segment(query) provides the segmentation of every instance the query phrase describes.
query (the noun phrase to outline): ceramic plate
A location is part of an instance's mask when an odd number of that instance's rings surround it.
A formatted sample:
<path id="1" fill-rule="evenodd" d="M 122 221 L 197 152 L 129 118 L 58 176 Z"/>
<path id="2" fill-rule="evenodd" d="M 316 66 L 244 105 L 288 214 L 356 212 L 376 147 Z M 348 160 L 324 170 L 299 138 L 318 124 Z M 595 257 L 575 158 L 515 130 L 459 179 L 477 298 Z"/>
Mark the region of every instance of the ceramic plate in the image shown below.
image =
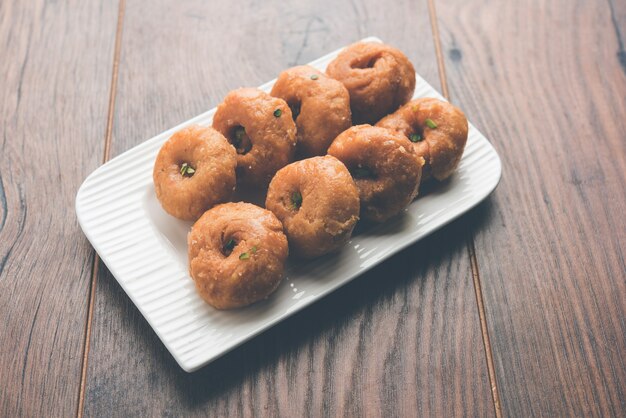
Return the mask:
<path id="1" fill-rule="evenodd" d="M 459 167 L 450 180 L 438 185 L 412 203 L 404 215 L 379 226 L 361 229 L 340 253 L 307 262 L 293 262 L 287 266 L 284 280 L 276 292 L 267 300 L 244 309 L 227 311 L 215 310 L 200 298 L 188 273 L 186 237 L 192 223 L 178 220 L 166 214 L 156 199 L 152 179 L 153 163 L 161 145 L 174 132 L 190 124 L 211 125 L 214 108 L 133 148 L 95 170 L 82 184 L 76 198 L 76 210 L 81 227 L 103 261 L 182 368 L 189 372 L 196 370 L 242 343 L 350 281 L 372 267 L 445 225 L 475 206 L 495 189 L 501 176 L 501 163 L 493 147 L 481 133 L 470 124 L 467 146 Z M 418 75 L 414 97 L 432 97 L 443 99 L 441 95 Z M 310 63 L 322 72 L 339 50 Z M 269 92 L 274 80 L 261 86 L 262 90 Z M 365 38 L 366 41 L 381 42 L 376 38 Z"/>

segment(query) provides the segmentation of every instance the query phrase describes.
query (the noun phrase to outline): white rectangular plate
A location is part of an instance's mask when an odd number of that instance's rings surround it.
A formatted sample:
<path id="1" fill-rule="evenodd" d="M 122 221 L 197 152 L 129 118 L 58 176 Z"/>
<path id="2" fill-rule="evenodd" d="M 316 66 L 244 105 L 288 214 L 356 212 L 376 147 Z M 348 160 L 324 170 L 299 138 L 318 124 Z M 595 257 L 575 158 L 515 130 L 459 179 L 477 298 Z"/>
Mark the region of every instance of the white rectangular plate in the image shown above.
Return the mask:
<path id="1" fill-rule="evenodd" d="M 384 224 L 360 231 L 340 253 L 307 262 L 291 263 L 286 269 L 286 276 L 279 288 L 268 300 L 240 310 L 219 311 L 206 304 L 198 295 L 188 274 L 186 237 L 191 225 L 167 215 L 161 208 L 155 196 L 152 178 L 153 163 L 162 143 L 176 131 L 190 124 L 211 125 L 214 108 L 133 148 L 95 170 L 84 182 L 77 194 L 76 210 L 81 227 L 103 261 L 182 368 L 189 372 L 196 370 L 261 332 L 350 281 L 372 267 L 453 220 L 476 205 L 494 190 L 501 176 L 501 161 L 488 140 L 470 124 L 468 142 L 458 170 L 452 177 L 412 203 L 404 215 Z M 444 98 L 418 75 L 414 97 Z M 339 50 L 310 63 L 322 72 Z M 268 93 L 275 80 L 259 87 Z M 376 37 L 363 40 L 381 42 Z"/>

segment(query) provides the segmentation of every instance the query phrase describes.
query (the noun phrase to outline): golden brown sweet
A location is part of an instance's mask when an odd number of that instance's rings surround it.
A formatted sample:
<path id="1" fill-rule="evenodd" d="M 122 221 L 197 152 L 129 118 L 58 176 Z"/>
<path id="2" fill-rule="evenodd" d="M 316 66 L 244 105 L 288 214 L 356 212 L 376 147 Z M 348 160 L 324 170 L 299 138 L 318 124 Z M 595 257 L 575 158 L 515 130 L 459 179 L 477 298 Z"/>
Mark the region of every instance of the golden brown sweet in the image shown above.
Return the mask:
<path id="1" fill-rule="evenodd" d="M 422 181 L 426 180 L 432 176 L 438 180 L 443 180 L 451 175 L 458 165 L 464 150 L 468 134 L 468 121 L 461 110 L 447 102 L 432 98 L 422 98 L 411 101 L 392 114 L 379 121 L 376 126 L 384 127 L 401 133 L 411 140 L 418 155 L 424 158 L 425 163 Z"/>
<path id="2" fill-rule="evenodd" d="M 157 156 L 153 171 L 153 180 L 157 197 L 165 211 L 171 215 L 184 220 L 195 220 L 213 205 L 226 201 L 232 196 L 235 186 L 236 153 L 223 135 L 209 127 L 189 126 L 173 134 L 162 146 Z"/>
<path id="3" fill-rule="evenodd" d="M 297 128 L 297 155 L 302 158 L 325 154 L 331 142 L 343 131 L 351 126 L 350 95 L 342 83 L 309 66 L 296 66 L 280 73 L 271 91 L 271 95 L 285 100 L 291 109 Z"/>
<path id="4" fill-rule="evenodd" d="M 349 240 L 359 215 L 359 197 L 357 187 L 345 166 L 336 158 L 328 156 L 310 158 L 293 163 L 278 171 L 270 184 L 266 201 L 266 208 L 272 211 L 283 223 L 293 253 L 302 258 L 313 258 L 337 250 Z"/>
<path id="5" fill-rule="evenodd" d="M 249 88 L 242 88 L 230 92 L 218 107 L 213 119 L 213 127 L 224 135 L 235 148 L 237 153 L 237 184 L 245 186 L 266 187 L 276 171 L 287 164 L 293 159 L 296 142 L 296 129 L 290 109 L 284 100 L 273 97 L 259 89 Z"/>
<path id="6" fill-rule="evenodd" d="M 334 156 L 344 163 L 352 175 L 359 190 L 361 206 L 361 218 L 377 222 L 382 222 L 398 214 L 410 204 L 417 194 L 424 160 L 416 154 L 407 138 L 400 134 L 393 131 L 368 125 L 359 125 L 351 128 L 339 135 L 331 145 L 328 151 L 329 155 Z"/>
<path id="7" fill-rule="evenodd" d="M 188 236 L 188 253 L 190 274 L 201 297 L 217 309 L 229 309 L 245 306 L 268 297 L 278 286 L 282 279 L 284 264 L 288 254 L 288 244 L 280 221 L 269 211 L 248 203 L 239 202 L 218 205 L 205 213 L 194 225 Z"/>
<path id="8" fill-rule="evenodd" d="M 396 48 L 383 44 L 370 42 L 366 43 L 360 42 L 349 46 L 340 53 L 328 66 L 326 73 L 331 77 L 342 82 L 349 92 L 350 96 L 353 123 L 357 124 L 368 123 L 373 124 L 411 99 L 415 88 L 415 71 L 413 66 L 406 56 Z"/>

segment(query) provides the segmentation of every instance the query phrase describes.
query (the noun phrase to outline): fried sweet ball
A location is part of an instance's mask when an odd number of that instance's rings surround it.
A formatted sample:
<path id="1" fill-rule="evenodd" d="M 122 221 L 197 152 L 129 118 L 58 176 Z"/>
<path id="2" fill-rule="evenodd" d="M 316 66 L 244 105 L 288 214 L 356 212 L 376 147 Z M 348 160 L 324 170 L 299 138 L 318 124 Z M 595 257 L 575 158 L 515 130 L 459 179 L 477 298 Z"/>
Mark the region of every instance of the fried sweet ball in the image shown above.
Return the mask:
<path id="1" fill-rule="evenodd" d="M 417 194 L 424 160 L 416 154 L 407 138 L 400 134 L 387 129 L 365 125 L 358 125 L 350 128 L 338 136 L 329 148 L 328 153 L 344 163 L 352 175 L 359 190 L 361 206 L 361 218 L 376 222 L 382 222 L 398 214 L 410 204 Z"/>
<path id="2" fill-rule="evenodd" d="M 413 66 L 406 56 L 400 51 L 390 46 L 378 43 L 367 43 L 359 42 L 346 47 L 328 66 L 326 72 L 329 76 L 342 82 L 349 91 L 350 97 L 353 123 L 357 124 L 368 123 L 373 124 L 411 99 L 415 88 L 415 71 Z"/>
<path id="3" fill-rule="evenodd" d="M 224 135 L 235 148 L 237 155 L 237 183 L 246 186 L 266 187 L 276 171 L 287 164 L 293 159 L 296 142 L 296 129 L 290 109 L 284 100 L 272 96 L 258 89 L 250 88 L 242 88 L 230 92 L 218 107 L 213 119 L 213 127 Z"/>
<path id="4" fill-rule="evenodd" d="M 325 154 L 330 144 L 339 134 L 352 125 L 349 93 L 342 83 L 329 77 L 310 66 L 296 66 L 280 73 L 271 91 L 271 95 L 285 100 L 291 109 L 297 128 L 297 155 L 303 158 Z"/>
<path id="5" fill-rule="evenodd" d="M 359 218 L 359 196 L 357 188 L 346 167 L 336 158 L 329 156 L 321 156 L 298 161 L 280 169 L 270 183 L 265 207 L 272 211 L 283 223 L 293 253 L 302 258 L 312 258 L 337 250 L 348 241 Z"/>
<path id="6" fill-rule="evenodd" d="M 424 158 L 425 163 L 422 181 L 432 177 L 438 180 L 443 180 L 450 176 L 458 165 L 463 153 L 467 141 L 468 131 L 468 122 L 463 112 L 458 108 L 447 102 L 432 98 L 422 98 L 411 101 L 392 114 L 379 121 L 376 126 L 391 129 L 403 134 L 413 142 L 413 146 L 418 155 Z"/>
<path id="7" fill-rule="evenodd" d="M 214 205 L 228 200 L 232 196 L 236 182 L 235 174 L 236 160 L 236 153 L 224 136 L 210 127 L 189 126 L 173 134 L 162 146 L 157 156 L 153 171 L 153 180 L 157 197 L 165 211 L 171 215 L 184 220 L 196 220 L 208 209 Z"/>
<path id="8" fill-rule="evenodd" d="M 188 254 L 190 274 L 201 297 L 208 303 L 218 309 L 229 309 L 245 306 L 268 297 L 278 286 L 282 279 L 284 264 L 288 255 L 288 244 L 280 221 L 269 211 L 248 203 L 239 202 L 222 204 L 214 207 L 202 215 L 192 228 L 188 236 Z"/>

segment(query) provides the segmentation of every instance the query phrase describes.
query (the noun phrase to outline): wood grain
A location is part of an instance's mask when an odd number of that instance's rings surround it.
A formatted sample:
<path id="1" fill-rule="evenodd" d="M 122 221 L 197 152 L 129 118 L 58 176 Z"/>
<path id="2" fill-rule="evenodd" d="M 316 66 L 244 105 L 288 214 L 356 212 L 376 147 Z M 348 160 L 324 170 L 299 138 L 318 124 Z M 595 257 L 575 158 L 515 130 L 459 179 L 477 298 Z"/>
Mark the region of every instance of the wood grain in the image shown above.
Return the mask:
<path id="1" fill-rule="evenodd" d="M 475 212 L 474 220 L 485 225 L 476 231 L 476 249 L 504 416 L 625 416 L 626 410 L 626 268 L 624 262 L 626 238 L 626 141 L 626 78 L 623 63 L 623 41 L 618 38 L 625 20 L 611 2 L 560 1 L 498 2 L 456 0 L 437 3 L 451 96 L 484 133 L 494 142 L 503 159 L 504 177 L 493 198 Z"/>
<path id="2" fill-rule="evenodd" d="M 43 1 L 16 2 L 4 1 L 0 3 L 0 31 L 2 88 L 0 95 L 0 292 L 0 416 L 70 416 L 76 412 L 90 276 L 94 253 L 78 226 L 74 213 L 74 197 L 80 182 L 101 162 L 105 127 L 116 13 L 115 2 L 71 2 L 51 3 Z"/>
<path id="3" fill-rule="evenodd" d="M 494 415 L 472 282 L 471 270 L 463 237 L 467 227 L 462 220 L 405 251 L 354 282 L 194 374 L 186 374 L 178 366 L 109 273 L 103 268 L 98 280 L 85 400 L 85 415 L 242 416 L 293 416 Z M 179 2 L 155 2 L 148 10 L 138 1 L 127 2 L 112 150 L 113 156 L 174 125 L 218 104 L 231 88 L 260 85 L 290 65 L 307 62 L 341 46 L 368 35 L 377 35 L 407 52 L 421 74 L 437 87 L 437 73 L 426 3 L 396 2 L 392 5 L 371 1 L 365 3 L 301 2 L 297 5 L 276 2 L 235 2 L 226 6 L 190 0 Z"/>
<path id="4" fill-rule="evenodd" d="M 624 74 L 626 74 L 626 3 L 613 0 L 608 0 L 612 27 L 614 28 L 617 46 L 616 56 Z"/>

